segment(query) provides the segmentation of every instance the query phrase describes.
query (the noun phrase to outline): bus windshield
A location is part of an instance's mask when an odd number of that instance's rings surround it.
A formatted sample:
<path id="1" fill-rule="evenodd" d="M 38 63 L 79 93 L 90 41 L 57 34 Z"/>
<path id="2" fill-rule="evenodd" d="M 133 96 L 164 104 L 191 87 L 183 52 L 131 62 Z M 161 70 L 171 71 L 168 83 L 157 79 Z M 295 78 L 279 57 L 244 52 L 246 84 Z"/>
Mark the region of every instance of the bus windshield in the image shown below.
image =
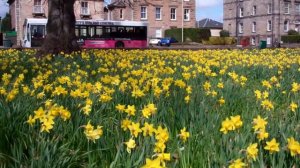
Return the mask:
<path id="1" fill-rule="evenodd" d="M 45 25 L 31 25 L 31 32 L 32 38 L 44 38 L 46 33 L 45 29 L 46 31 L 46 29 Z"/>

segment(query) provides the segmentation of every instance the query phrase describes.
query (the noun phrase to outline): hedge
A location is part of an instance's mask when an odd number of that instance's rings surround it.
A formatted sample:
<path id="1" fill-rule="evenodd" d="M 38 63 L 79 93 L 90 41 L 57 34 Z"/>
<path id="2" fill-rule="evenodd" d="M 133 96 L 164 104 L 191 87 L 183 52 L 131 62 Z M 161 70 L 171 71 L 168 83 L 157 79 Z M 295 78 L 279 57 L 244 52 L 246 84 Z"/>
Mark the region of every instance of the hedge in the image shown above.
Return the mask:
<path id="1" fill-rule="evenodd" d="M 183 32 L 184 34 L 184 42 L 192 41 L 193 42 L 197 42 L 201 43 L 203 39 L 204 40 L 208 40 L 211 35 L 210 30 L 208 29 L 190 28 L 184 28 Z M 182 29 L 180 28 L 175 28 L 173 29 L 169 29 L 165 30 L 165 36 L 168 37 L 173 37 L 180 42 L 182 41 Z"/>
<path id="2" fill-rule="evenodd" d="M 231 37 L 211 37 L 210 36 L 209 41 L 204 41 L 203 45 L 204 44 L 209 45 L 231 45 L 236 43 L 236 42 L 235 38 Z"/>
<path id="3" fill-rule="evenodd" d="M 281 36 L 281 41 L 283 41 L 283 43 L 300 43 L 300 35 L 284 35 L 286 36 Z"/>

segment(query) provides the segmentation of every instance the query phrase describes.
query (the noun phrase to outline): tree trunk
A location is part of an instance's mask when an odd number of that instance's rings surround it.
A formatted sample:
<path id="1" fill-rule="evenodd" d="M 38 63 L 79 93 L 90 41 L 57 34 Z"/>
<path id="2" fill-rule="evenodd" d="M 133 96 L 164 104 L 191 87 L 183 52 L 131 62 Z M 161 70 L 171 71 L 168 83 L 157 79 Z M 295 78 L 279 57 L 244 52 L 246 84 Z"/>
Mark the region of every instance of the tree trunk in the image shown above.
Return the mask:
<path id="1" fill-rule="evenodd" d="M 75 0 L 48 0 L 48 6 L 49 10 L 48 14 L 47 35 L 45 40 L 42 46 L 40 51 L 39 56 L 49 54 L 57 54 L 61 52 L 67 53 L 71 53 L 71 52 L 80 50 L 79 46 L 76 40 L 75 31 L 75 23 L 76 21 L 74 13 L 74 6 Z"/>

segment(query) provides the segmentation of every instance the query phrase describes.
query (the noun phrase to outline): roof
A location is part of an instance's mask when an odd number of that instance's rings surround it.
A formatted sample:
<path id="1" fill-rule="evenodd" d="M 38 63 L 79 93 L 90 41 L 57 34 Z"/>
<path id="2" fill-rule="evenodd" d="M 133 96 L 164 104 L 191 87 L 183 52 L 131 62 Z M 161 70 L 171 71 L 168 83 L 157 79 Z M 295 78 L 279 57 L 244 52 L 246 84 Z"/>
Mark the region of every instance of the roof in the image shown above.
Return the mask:
<path id="1" fill-rule="evenodd" d="M 28 23 L 32 25 L 46 25 L 47 23 L 47 19 L 45 18 L 26 18 L 24 22 L 24 26 L 25 25 Z"/>
<path id="2" fill-rule="evenodd" d="M 115 0 L 114 2 L 110 3 L 107 7 L 111 9 L 112 8 L 126 8 L 128 4 L 130 7 L 131 5 L 130 1 L 124 0 Z"/>
<path id="3" fill-rule="evenodd" d="M 203 19 L 199 21 L 198 21 L 196 26 L 200 28 L 210 28 L 219 29 L 223 29 L 223 23 L 207 18 L 206 18 L 204 19 Z"/>

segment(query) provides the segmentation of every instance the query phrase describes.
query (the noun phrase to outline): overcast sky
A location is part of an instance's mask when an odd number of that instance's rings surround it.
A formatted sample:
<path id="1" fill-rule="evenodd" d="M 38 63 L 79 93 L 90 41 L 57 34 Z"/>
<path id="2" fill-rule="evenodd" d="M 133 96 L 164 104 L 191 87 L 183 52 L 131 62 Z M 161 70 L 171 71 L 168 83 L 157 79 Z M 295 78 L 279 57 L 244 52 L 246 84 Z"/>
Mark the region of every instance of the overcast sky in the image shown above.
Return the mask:
<path id="1" fill-rule="evenodd" d="M 8 11 L 8 5 L 7 2 L 6 4 L 7 0 L 0 0 L 0 16 L 3 18 Z"/>
<path id="2" fill-rule="evenodd" d="M 223 0 L 196 0 L 196 20 L 199 20 L 204 18 L 208 18 L 212 19 L 223 22 L 223 8 L 222 6 Z M 8 5 L 6 4 L 7 0 L 0 0 L 0 16 L 3 18 L 8 10 Z"/>

